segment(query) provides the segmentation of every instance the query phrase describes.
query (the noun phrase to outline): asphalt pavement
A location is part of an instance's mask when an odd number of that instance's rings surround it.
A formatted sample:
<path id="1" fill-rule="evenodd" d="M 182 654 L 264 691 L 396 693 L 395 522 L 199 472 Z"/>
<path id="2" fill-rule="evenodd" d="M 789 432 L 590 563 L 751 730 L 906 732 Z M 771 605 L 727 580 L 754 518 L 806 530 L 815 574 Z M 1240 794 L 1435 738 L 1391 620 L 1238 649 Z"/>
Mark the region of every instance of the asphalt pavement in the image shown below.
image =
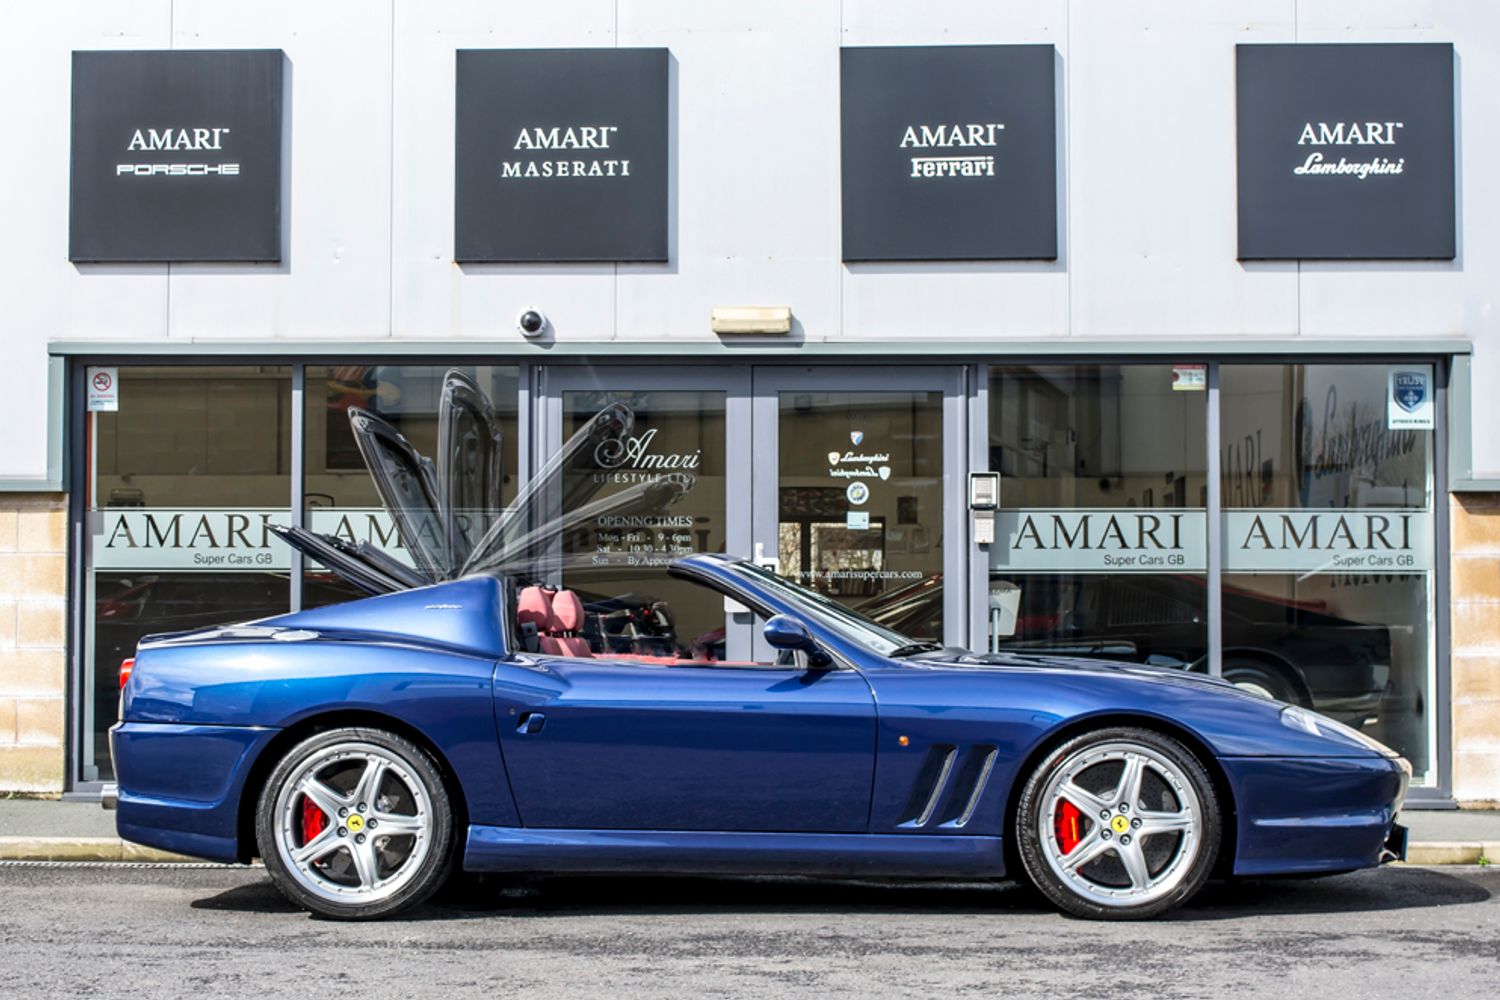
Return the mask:
<path id="1" fill-rule="evenodd" d="M 347 1000 L 399 997 L 663 997 L 1103 997 L 1109 1000 L 1262 996 L 1287 998 L 1493 997 L 1500 975 L 1500 867 L 1387 868 L 1331 878 L 1215 884 L 1175 917 L 1147 923 L 1093 923 L 1057 916 L 1031 891 L 1009 884 L 882 884 L 789 879 L 569 878 L 469 880 L 404 920 L 349 925 L 311 918 L 283 901 L 260 869 L 0 864 L 0 997 L 335 997 Z"/>

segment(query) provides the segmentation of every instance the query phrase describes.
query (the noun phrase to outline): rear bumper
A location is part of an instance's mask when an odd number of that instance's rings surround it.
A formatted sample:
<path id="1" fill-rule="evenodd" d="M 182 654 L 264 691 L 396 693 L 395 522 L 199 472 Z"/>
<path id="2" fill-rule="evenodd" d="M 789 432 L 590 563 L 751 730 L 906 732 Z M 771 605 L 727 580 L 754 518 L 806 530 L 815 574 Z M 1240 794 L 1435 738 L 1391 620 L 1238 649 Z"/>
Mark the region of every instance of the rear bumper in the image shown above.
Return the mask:
<path id="1" fill-rule="evenodd" d="M 279 730 L 257 727 L 201 726 L 149 723 L 120 723 L 111 729 L 111 748 L 118 780 L 116 796 L 116 826 L 120 838 L 163 850 L 221 861 L 237 861 L 246 853 L 239 842 L 240 805 L 246 778 L 254 761 Z"/>
<path id="2" fill-rule="evenodd" d="M 1409 780 L 1401 760 L 1372 756 L 1343 758 L 1220 758 L 1234 792 L 1237 817 L 1234 868 L 1235 875 L 1282 875 L 1348 871 L 1375 866 L 1389 859 L 1386 853 L 1398 828 L 1394 822 Z M 1398 844 L 1404 857 L 1404 839 Z"/>

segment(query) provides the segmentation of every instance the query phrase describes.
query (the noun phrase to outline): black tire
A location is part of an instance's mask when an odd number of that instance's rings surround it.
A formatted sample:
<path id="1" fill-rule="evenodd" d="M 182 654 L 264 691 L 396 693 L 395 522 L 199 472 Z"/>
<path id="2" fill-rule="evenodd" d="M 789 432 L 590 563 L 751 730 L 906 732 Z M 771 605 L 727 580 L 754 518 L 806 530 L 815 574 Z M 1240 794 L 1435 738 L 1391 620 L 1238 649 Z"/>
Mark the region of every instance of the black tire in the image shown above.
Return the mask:
<path id="1" fill-rule="evenodd" d="M 267 780 L 258 800 L 255 825 L 258 852 L 275 887 L 293 903 L 323 917 L 339 920 L 372 920 L 391 916 L 421 904 L 442 886 L 455 866 L 453 809 L 438 765 L 426 751 L 405 738 L 383 730 L 347 727 L 320 732 L 296 745 L 281 758 Z M 430 803 L 427 827 L 429 839 L 425 857 L 415 867 L 400 888 L 383 898 L 367 901 L 333 901 L 307 889 L 289 867 L 277 844 L 277 802 L 284 788 L 307 762 L 339 745 L 375 747 L 397 761 L 426 794 Z"/>
<path id="2" fill-rule="evenodd" d="M 1306 706 L 1296 686 L 1287 676 L 1284 670 L 1262 661 L 1251 658 L 1236 657 L 1226 660 L 1223 669 L 1223 678 L 1241 689 L 1287 703 Z"/>
<path id="3" fill-rule="evenodd" d="M 1056 907 L 1075 916 L 1101 920 L 1136 920 L 1156 917 L 1186 903 L 1203 887 L 1214 867 L 1222 837 L 1222 816 L 1212 781 L 1194 754 L 1176 740 L 1155 731 L 1133 727 L 1109 727 L 1073 737 L 1051 751 L 1027 778 L 1016 809 L 1014 838 L 1023 868 L 1031 883 Z M 1199 807 L 1196 834 L 1188 847 L 1185 838 L 1175 842 L 1183 857 L 1170 862 L 1174 874 L 1179 864 L 1185 871 L 1174 875 L 1175 883 L 1159 897 L 1136 905 L 1125 902 L 1100 903 L 1060 877 L 1048 860 L 1042 840 L 1043 809 L 1050 806 L 1044 795 L 1054 777 L 1090 750 L 1107 746 L 1129 746 L 1152 757 L 1163 758 L 1174 766 L 1196 796 Z"/>

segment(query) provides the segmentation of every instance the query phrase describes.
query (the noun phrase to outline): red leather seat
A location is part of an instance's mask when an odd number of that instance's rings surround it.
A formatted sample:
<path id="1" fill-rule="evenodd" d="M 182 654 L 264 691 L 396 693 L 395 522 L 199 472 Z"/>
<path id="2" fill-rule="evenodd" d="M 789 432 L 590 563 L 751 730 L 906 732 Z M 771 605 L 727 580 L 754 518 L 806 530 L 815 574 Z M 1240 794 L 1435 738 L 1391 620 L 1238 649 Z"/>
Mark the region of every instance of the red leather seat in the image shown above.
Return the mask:
<path id="1" fill-rule="evenodd" d="M 592 652 L 586 639 L 578 634 L 583 628 L 585 616 L 583 604 L 574 592 L 567 590 L 558 590 L 551 598 L 551 623 L 540 640 L 541 651 L 549 654 L 585 658 L 592 657 Z"/>
<path id="2" fill-rule="evenodd" d="M 551 626 L 552 614 L 552 595 L 540 586 L 529 586 L 520 591 L 517 602 L 517 622 L 521 625 L 534 625 L 538 633 L 546 633 Z"/>

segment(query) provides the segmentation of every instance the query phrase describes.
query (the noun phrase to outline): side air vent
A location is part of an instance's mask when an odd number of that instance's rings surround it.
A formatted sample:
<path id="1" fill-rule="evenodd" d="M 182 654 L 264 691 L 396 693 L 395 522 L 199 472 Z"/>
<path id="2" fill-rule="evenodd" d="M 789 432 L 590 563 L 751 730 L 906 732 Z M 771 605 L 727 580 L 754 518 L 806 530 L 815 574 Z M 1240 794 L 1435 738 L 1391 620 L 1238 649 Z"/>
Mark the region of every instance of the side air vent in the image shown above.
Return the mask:
<path id="1" fill-rule="evenodd" d="M 952 792 L 947 799 L 940 824 L 946 827 L 960 828 L 965 827 L 975 813 L 997 759 L 997 748 L 992 745 L 975 745 L 965 754 L 963 762 L 952 784 Z"/>
<path id="2" fill-rule="evenodd" d="M 958 752 L 955 746 L 938 744 L 930 748 L 913 784 L 911 794 L 899 826 L 921 827 L 928 823 L 936 809 L 951 774 Z"/>

